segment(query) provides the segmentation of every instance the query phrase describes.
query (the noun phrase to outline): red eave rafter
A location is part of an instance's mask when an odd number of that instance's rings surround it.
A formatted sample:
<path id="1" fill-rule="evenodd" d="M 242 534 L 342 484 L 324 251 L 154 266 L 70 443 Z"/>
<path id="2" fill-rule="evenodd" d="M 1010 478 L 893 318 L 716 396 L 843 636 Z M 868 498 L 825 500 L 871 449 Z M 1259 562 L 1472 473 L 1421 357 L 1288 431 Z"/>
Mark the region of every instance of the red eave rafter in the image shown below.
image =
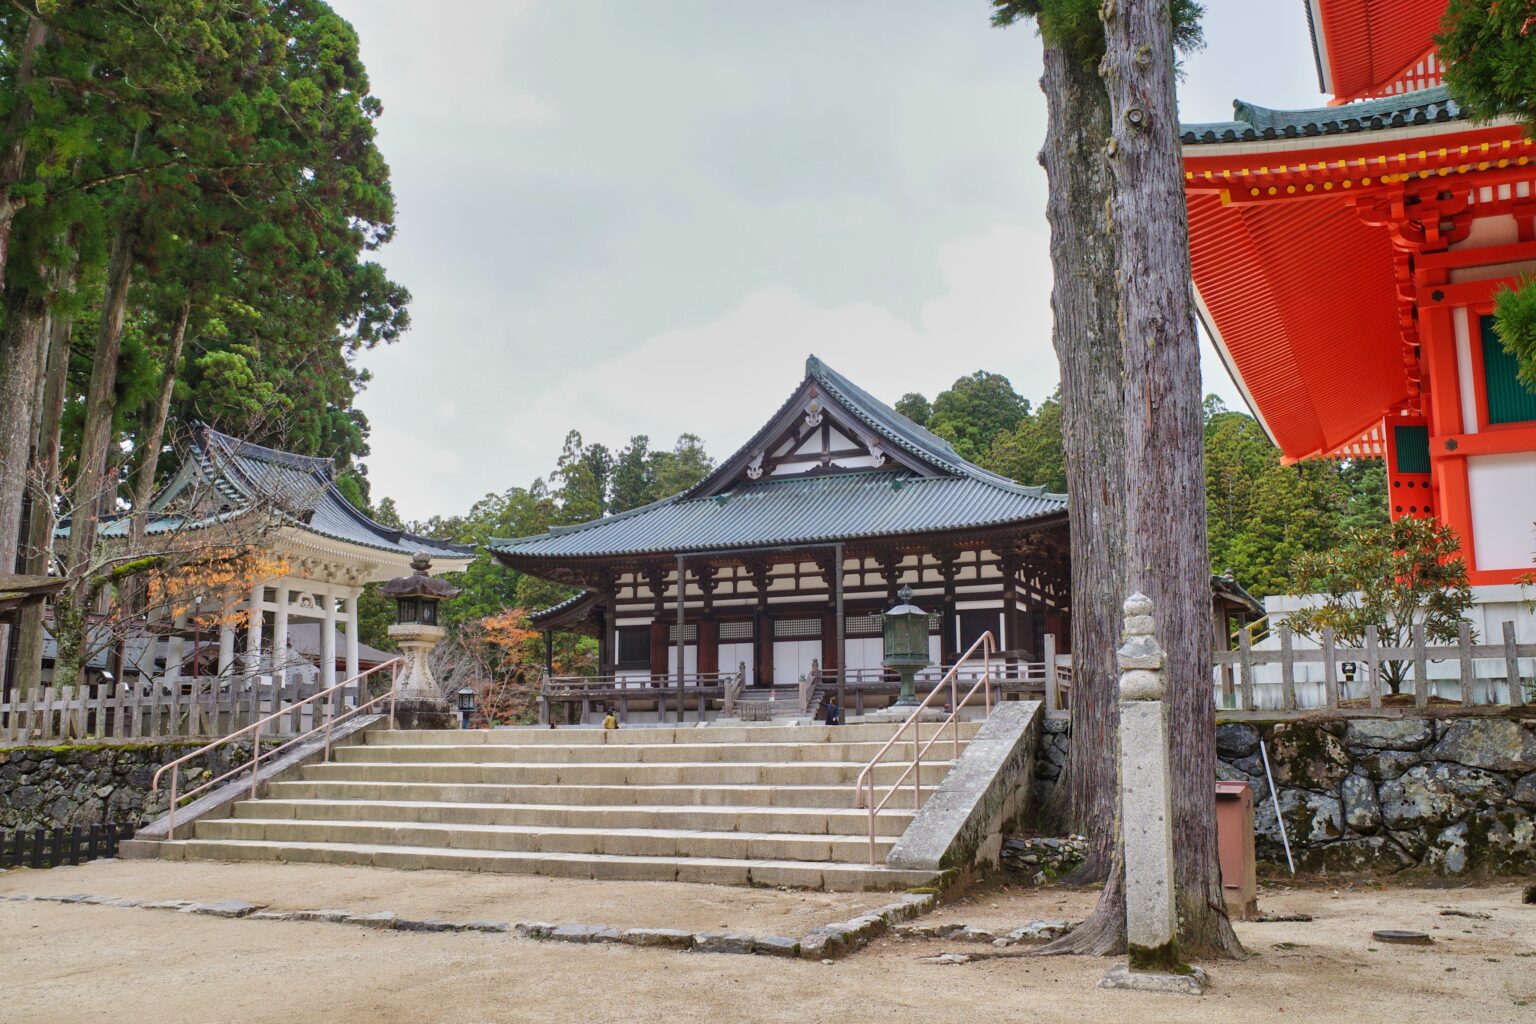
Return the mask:
<path id="1" fill-rule="evenodd" d="M 1314 25 L 1327 68 L 1329 89 L 1339 103 L 1381 94 L 1399 80 L 1406 68 L 1412 68 L 1431 47 L 1449 0 L 1311 0 L 1318 19 Z"/>

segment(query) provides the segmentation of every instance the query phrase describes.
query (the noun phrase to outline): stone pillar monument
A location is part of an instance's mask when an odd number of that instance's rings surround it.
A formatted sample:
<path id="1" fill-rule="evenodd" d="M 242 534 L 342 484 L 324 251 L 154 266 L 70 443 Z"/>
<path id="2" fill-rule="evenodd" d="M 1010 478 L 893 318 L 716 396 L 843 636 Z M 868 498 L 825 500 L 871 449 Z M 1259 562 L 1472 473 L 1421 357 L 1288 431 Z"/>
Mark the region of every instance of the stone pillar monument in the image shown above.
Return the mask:
<path id="1" fill-rule="evenodd" d="M 1111 969 L 1098 986 L 1201 994 L 1204 977 L 1200 970 L 1181 963 L 1178 956 L 1167 713 L 1163 672 L 1166 656 L 1156 639 L 1153 601 L 1137 592 L 1124 602 L 1124 642 L 1117 654 L 1120 673 L 1119 765 L 1120 817 L 1124 851 L 1129 964 Z"/>

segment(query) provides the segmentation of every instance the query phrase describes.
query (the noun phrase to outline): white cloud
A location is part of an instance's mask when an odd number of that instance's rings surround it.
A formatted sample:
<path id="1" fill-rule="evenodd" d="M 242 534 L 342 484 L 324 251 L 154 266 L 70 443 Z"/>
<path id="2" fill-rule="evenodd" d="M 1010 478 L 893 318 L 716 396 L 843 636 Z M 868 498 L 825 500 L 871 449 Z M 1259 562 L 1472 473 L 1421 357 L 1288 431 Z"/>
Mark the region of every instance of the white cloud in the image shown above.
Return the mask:
<path id="1" fill-rule="evenodd" d="M 587 440 L 619 445 L 636 432 L 648 434 L 654 444 L 665 444 L 684 431 L 701 434 L 716 457 L 732 452 L 772 413 L 802 376 L 805 355 L 815 354 L 877 396 L 891 402 L 909 390 L 933 396 L 958 377 L 981 368 L 1006 373 L 1025 394 L 1038 399 L 1055 387 L 1056 369 L 1050 346 L 1049 265 L 1046 238 L 1016 225 L 997 225 L 982 234 L 945 244 L 937 255 L 945 291 L 923 304 L 915 324 L 872 302 L 820 307 L 788 286 L 766 286 L 752 291 L 711 322 L 659 333 L 617 358 L 595 365 L 577 366 L 503 421 L 502 434 L 512 463 L 542 469 L 551 464 L 567 429 L 577 427 Z"/>

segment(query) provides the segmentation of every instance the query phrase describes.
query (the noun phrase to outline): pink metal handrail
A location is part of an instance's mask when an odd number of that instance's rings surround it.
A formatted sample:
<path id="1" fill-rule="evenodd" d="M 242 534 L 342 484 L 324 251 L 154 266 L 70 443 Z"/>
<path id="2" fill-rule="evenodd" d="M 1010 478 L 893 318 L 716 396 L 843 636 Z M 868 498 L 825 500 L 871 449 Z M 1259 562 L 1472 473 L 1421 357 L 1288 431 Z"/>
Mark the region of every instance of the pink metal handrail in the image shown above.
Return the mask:
<path id="1" fill-rule="evenodd" d="M 389 704 L 389 723 L 392 730 L 395 722 L 395 705 L 400 673 L 406 661 L 398 657 L 368 669 L 335 685 L 276 711 L 243 728 L 162 766 L 152 777 L 151 792 L 158 792 L 162 775 L 171 771 L 167 840 L 174 840 L 175 834 L 180 766 L 248 734 L 253 734 L 252 759 L 180 796 L 189 799 L 249 769 L 251 773 L 251 799 L 256 798 L 260 763 L 324 730 L 325 736 L 324 757 L 329 760 L 334 726 L 343 720 L 356 716 L 386 700 Z M 387 668 L 392 670 L 390 691 L 339 714 L 328 715 L 324 723 L 265 751 L 261 747 L 262 728 L 269 722 L 296 713 L 300 708 L 325 698 L 333 698 L 341 690 Z"/>
<path id="2" fill-rule="evenodd" d="M 871 866 L 877 863 L 876 844 L 876 818 L 910 774 L 913 780 L 914 808 L 921 808 L 921 759 L 941 736 L 946 726 L 951 728 L 953 746 L 952 757 L 957 760 L 960 754 L 958 718 L 962 706 L 970 701 L 979 689 L 983 689 L 987 715 L 991 710 L 991 658 L 996 649 L 995 640 L 990 630 L 977 639 L 957 661 L 864 768 L 856 781 L 856 806 L 868 806 L 869 852 Z M 876 804 L 874 771 L 885 755 L 902 737 L 909 727 L 913 728 L 911 761 L 889 788 L 884 797 Z M 949 687 L 950 713 L 925 744 L 921 744 L 920 716 L 944 689 L 947 682 Z M 958 673 L 978 650 L 982 649 L 983 672 L 962 698 L 958 693 Z"/>

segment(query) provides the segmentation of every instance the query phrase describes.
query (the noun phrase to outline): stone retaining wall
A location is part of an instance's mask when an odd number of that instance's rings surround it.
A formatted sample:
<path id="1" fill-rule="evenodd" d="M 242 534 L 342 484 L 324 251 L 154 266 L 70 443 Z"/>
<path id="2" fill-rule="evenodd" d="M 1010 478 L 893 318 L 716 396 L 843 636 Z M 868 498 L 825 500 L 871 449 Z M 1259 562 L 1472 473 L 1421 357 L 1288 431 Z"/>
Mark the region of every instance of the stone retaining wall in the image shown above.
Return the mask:
<path id="1" fill-rule="evenodd" d="M 138 823 L 166 812 L 169 791 L 150 793 L 153 774 L 162 765 L 202 746 L 205 740 L 187 742 L 0 747 L 0 829 L 58 827 L 104 823 Z M 234 744 L 217 754 L 219 774 L 249 758 L 249 744 Z M 209 766 L 201 759 L 183 768 L 181 786 L 183 792 L 209 778 Z"/>
<path id="2" fill-rule="evenodd" d="M 1450 717 L 1446 718 L 1362 718 L 1313 722 L 1227 724 L 1217 727 L 1218 777 L 1251 783 L 1255 798 L 1256 853 L 1260 861 L 1283 868 L 1287 862 L 1258 744 L 1264 740 L 1297 870 L 1318 873 L 1393 873 L 1408 870 L 1455 878 L 1536 871 L 1536 719 L 1509 717 Z M 1036 800 L 1052 787 L 1064 766 L 1069 739 L 1065 722 L 1047 722 L 1037 766 Z"/>

